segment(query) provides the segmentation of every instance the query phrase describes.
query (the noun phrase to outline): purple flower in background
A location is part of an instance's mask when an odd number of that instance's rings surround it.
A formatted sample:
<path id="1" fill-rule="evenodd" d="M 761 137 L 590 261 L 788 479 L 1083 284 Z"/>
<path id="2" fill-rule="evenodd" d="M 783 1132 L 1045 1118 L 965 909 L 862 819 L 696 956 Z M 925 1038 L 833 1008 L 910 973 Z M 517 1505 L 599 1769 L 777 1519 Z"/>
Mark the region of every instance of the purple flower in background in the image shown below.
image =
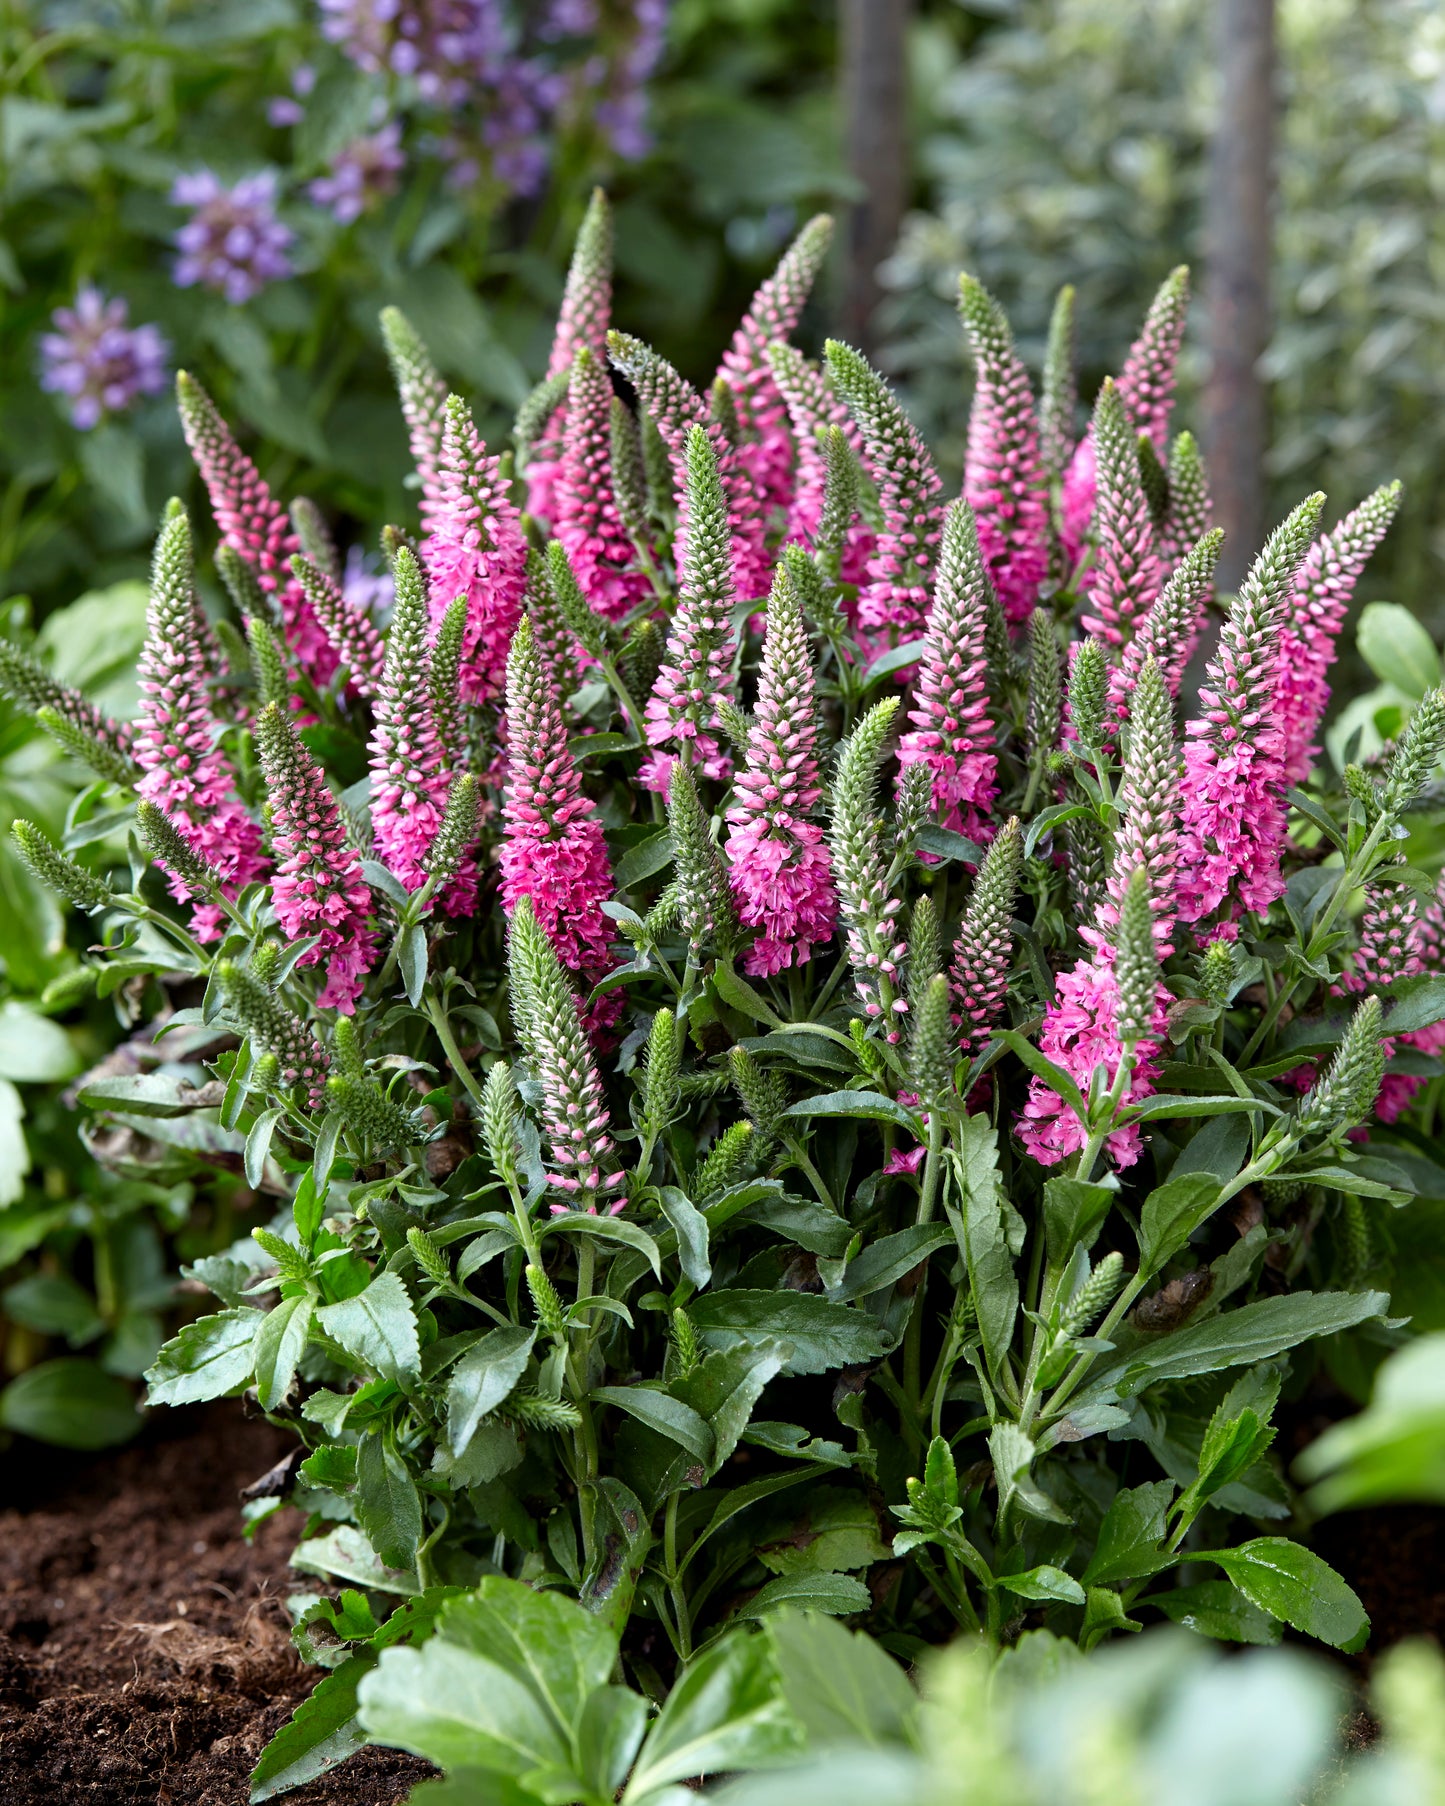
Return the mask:
<path id="1" fill-rule="evenodd" d="M 400 147 L 401 127 L 393 120 L 372 136 L 357 137 L 342 149 L 332 161 L 330 174 L 312 181 L 307 188 L 312 201 L 329 209 L 339 225 L 350 224 L 393 191 L 406 161 Z"/>
<path id="2" fill-rule="evenodd" d="M 613 92 L 598 102 L 594 116 L 618 156 L 631 161 L 644 156 L 652 144 L 646 125 L 646 86 L 661 57 L 665 42 L 671 0 L 633 0 L 634 29 L 631 41 L 616 60 Z"/>
<path id="3" fill-rule="evenodd" d="M 314 89 L 316 81 L 316 72 L 309 64 L 298 65 L 292 77 L 292 95 L 274 98 L 268 103 L 267 114 L 269 123 L 276 127 L 291 127 L 299 124 L 306 114 L 302 102 Z"/>
<path id="4" fill-rule="evenodd" d="M 349 605 L 373 620 L 387 616 L 395 600 L 394 580 L 389 573 L 374 571 L 359 546 L 353 545 L 348 552 L 340 588 Z"/>
<path id="5" fill-rule="evenodd" d="M 50 316 L 55 330 L 40 337 L 42 388 L 69 398 L 71 422 L 82 431 L 92 430 L 107 413 L 123 413 L 139 395 L 157 393 L 165 386 L 167 342 L 156 325 L 127 326 L 128 303 L 119 297 L 107 300 L 95 286 L 81 285 L 72 307 L 60 307 Z"/>
<path id="6" fill-rule="evenodd" d="M 182 254 L 175 266 L 174 281 L 184 287 L 200 284 L 221 293 L 233 304 L 245 303 L 270 282 L 293 274 L 287 253 L 295 235 L 276 218 L 277 178 L 272 170 L 245 177 L 228 189 L 211 170 L 204 169 L 177 177 L 171 193 L 172 203 L 195 209 L 193 216 L 177 233 L 174 242 Z"/>

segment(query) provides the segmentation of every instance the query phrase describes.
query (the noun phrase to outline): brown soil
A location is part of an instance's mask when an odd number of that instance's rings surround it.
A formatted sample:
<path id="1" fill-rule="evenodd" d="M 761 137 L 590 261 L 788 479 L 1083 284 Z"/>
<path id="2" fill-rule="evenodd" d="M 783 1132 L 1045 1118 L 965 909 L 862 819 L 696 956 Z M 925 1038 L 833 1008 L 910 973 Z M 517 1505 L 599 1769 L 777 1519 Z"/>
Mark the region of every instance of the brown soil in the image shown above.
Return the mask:
<path id="1" fill-rule="evenodd" d="M 0 1461 L 0 1654 L 0 1800 L 7 1806 L 245 1806 L 250 1770 L 264 1745 L 320 1676 L 293 1655 L 282 1601 L 287 1593 L 314 1584 L 288 1574 L 286 1562 L 301 1525 L 294 1510 L 267 1519 L 249 1545 L 241 1536 L 237 1493 L 287 1452 L 287 1440 L 263 1423 L 244 1421 L 236 1404 L 185 1412 L 157 1412 L 140 1443 L 118 1454 L 73 1458 L 17 1441 Z M 431 1768 L 414 1757 L 368 1748 L 331 1774 L 283 1798 L 297 1806 L 394 1806 Z"/>

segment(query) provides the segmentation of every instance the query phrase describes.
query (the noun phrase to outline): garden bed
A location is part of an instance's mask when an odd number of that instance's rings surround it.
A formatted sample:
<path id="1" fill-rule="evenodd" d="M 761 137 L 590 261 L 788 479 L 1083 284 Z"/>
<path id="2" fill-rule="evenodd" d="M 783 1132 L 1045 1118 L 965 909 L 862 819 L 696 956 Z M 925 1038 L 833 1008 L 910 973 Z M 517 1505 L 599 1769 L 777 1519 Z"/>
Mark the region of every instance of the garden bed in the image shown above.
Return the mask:
<path id="1" fill-rule="evenodd" d="M 156 1414 L 140 1443 L 118 1455 L 67 1456 L 29 1444 L 11 1448 L 0 1525 L 0 1799 L 17 1806 L 243 1806 L 255 1758 L 322 1672 L 301 1666 L 290 1646 L 283 1600 L 296 1584 L 285 1563 L 296 1538 L 295 1512 L 286 1510 L 263 1524 L 250 1544 L 242 1539 L 237 1493 L 288 1450 L 288 1440 L 228 1402 L 204 1410 Z M 429 1767 L 397 1751 L 365 1750 L 337 1772 L 287 1797 L 299 1806 L 392 1806 Z"/>
<path id="2" fill-rule="evenodd" d="M 12 1453 L 0 1529 L 0 1796 L 11 1806 L 151 1806 L 244 1806 L 249 1772 L 262 1747 L 321 1673 L 301 1666 L 290 1647 L 282 1601 L 298 1583 L 285 1566 L 298 1527 L 289 1509 L 264 1523 L 250 1544 L 241 1537 L 237 1494 L 288 1450 L 288 1440 L 229 1401 L 207 1408 L 155 1415 L 141 1443 L 117 1456 L 67 1456 L 31 1445 Z M 1439 1510 L 1397 1506 L 1347 1514 L 1318 1527 L 1313 1544 L 1354 1586 L 1374 1622 L 1371 1653 L 1421 1632 L 1445 1640 L 1445 1543 Z M 429 1767 L 396 1751 L 363 1750 L 335 1773 L 286 1797 L 298 1806 L 392 1806 Z M 1289 1442 L 1306 1441 L 1330 1420 L 1329 1408 L 1306 1403 L 1285 1431 Z"/>

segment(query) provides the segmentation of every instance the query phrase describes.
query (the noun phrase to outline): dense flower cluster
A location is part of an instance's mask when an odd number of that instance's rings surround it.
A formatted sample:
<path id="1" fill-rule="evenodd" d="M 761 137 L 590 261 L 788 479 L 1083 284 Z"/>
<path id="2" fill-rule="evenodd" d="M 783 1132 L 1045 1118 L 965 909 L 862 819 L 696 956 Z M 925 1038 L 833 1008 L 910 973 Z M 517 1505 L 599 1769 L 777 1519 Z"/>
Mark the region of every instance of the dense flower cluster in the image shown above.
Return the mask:
<path id="1" fill-rule="evenodd" d="M 313 180 L 307 189 L 311 199 L 331 212 L 338 224 L 349 225 L 395 191 L 406 161 L 401 146 L 401 126 L 393 119 L 374 133 L 355 138 L 335 155 L 327 175 Z"/>
<path id="2" fill-rule="evenodd" d="M 125 412 L 139 396 L 157 393 L 164 387 L 168 345 L 158 327 L 150 324 L 128 327 L 128 303 L 121 297 L 108 298 L 88 283 L 78 290 L 73 306 L 59 308 L 50 316 L 54 330 L 40 338 L 42 388 L 67 398 L 72 425 L 84 432 L 95 428 L 107 415 Z"/>
<path id="3" fill-rule="evenodd" d="M 176 233 L 174 243 L 181 254 L 175 263 L 174 280 L 181 288 L 199 284 L 214 290 L 237 306 L 252 299 L 264 286 L 292 275 L 290 253 L 295 234 L 277 217 L 278 179 L 273 170 L 244 177 L 228 188 L 213 171 L 202 169 L 177 178 L 170 197 L 175 205 L 192 209 L 192 216 Z"/>

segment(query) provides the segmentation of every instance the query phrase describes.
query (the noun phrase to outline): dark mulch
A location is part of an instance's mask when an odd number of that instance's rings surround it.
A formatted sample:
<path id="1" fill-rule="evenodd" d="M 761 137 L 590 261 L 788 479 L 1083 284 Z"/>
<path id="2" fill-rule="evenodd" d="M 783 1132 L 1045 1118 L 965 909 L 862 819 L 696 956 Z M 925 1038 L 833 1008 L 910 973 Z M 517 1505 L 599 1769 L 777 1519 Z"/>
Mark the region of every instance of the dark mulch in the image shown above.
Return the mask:
<path id="1" fill-rule="evenodd" d="M 0 1461 L 0 1639 L 0 1800 L 7 1806 L 245 1806 L 250 1770 L 264 1745 L 320 1676 L 293 1655 L 282 1601 L 287 1593 L 314 1584 L 288 1574 L 286 1563 L 301 1523 L 289 1509 L 266 1521 L 250 1544 L 241 1537 L 237 1493 L 287 1452 L 287 1439 L 228 1403 L 200 1410 L 156 1413 L 140 1443 L 117 1454 L 75 1458 L 17 1441 Z M 430 1768 L 398 1752 L 370 1748 L 322 1779 L 285 1797 L 296 1806 L 394 1806 Z"/>

